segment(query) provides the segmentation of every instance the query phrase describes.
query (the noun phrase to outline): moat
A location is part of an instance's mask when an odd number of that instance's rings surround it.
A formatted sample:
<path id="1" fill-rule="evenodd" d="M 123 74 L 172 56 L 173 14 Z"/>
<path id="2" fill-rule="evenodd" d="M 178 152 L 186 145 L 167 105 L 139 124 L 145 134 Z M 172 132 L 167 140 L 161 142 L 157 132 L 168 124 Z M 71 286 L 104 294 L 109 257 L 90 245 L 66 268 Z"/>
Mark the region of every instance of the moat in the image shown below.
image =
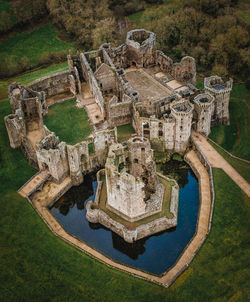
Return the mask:
<path id="1" fill-rule="evenodd" d="M 79 187 L 73 187 L 60 199 L 57 202 L 51 210 L 52 213 L 68 233 L 72 234 L 89 245 L 116 261 L 154 274 L 159 275 L 163 273 L 173 265 L 181 254 L 190 240 L 194 236 L 195 232 L 199 207 L 199 189 L 197 180 L 190 168 L 183 172 L 185 175 L 185 181 L 180 182 L 178 224 L 176 228 L 139 240 L 132 244 L 125 242 L 120 236 L 98 224 L 89 223 L 86 217 L 86 203 L 90 200 L 94 200 L 97 187 L 97 181 L 93 175 L 86 176 L 84 181 Z"/>

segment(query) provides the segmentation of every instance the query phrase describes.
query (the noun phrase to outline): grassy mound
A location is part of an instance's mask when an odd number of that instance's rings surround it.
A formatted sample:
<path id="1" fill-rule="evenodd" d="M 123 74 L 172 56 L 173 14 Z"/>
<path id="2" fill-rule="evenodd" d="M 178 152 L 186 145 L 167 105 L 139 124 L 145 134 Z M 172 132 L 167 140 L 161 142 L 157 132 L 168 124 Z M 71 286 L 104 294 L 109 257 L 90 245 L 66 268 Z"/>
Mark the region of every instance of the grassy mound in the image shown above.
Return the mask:
<path id="1" fill-rule="evenodd" d="M 88 115 L 84 109 L 77 109 L 76 104 L 75 98 L 71 100 L 67 101 L 53 105 L 53 106 L 49 107 L 49 112 L 44 118 L 44 122 L 50 131 L 56 132 L 54 133 L 59 137 L 60 141 L 64 141 L 68 144 L 72 144 L 73 145 L 81 141 L 85 140 L 92 131 L 92 127 L 90 125 L 88 121 Z"/>

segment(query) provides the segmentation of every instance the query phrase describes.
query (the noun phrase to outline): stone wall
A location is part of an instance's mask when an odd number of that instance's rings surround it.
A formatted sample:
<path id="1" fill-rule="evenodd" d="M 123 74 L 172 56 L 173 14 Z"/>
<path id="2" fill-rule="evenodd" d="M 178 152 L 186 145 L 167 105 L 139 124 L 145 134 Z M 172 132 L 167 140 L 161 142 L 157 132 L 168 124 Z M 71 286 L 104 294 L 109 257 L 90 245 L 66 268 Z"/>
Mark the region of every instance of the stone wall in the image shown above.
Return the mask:
<path id="1" fill-rule="evenodd" d="M 209 176 L 210 189 L 211 197 L 211 209 L 209 222 L 209 226 L 208 233 L 210 232 L 212 221 L 213 212 L 215 197 L 214 184 L 213 179 L 213 175 L 212 168 L 208 160 L 195 140 L 194 141 L 191 136 L 191 139 L 191 140 L 193 147 L 197 154 L 202 164 L 203 164 L 207 171 Z M 196 170 L 194 168 L 187 159 L 186 160 L 194 171 Z M 197 176 L 197 173 L 196 174 Z"/>
<path id="2" fill-rule="evenodd" d="M 67 157 L 67 151 L 65 142 L 60 142 L 58 138 L 52 133 L 48 135 L 36 145 L 36 151 L 39 169 L 42 170 L 48 169 L 55 182 L 59 183 L 63 181 L 67 177 L 69 173 L 69 169 Z"/>
<path id="3" fill-rule="evenodd" d="M 70 90 L 69 76 L 72 72 L 69 70 L 64 70 L 66 71 L 59 72 L 48 76 L 42 77 L 30 83 L 27 87 L 38 92 L 44 91 L 46 95 L 47 98 L 64 92 L 69 92 Z"/>
<path id="4" fill-rule="evenodd" d="M 81 53 L 80 55 L 80 59 L 82 70 L 83 75 L 85 79 L 88 84 L 92 94 L 101 111 L 102 114 L 104 114 L 104 108 L 105 104 L 103 96 L 99 86 L 98 85 L 97 81 L 89 64 L 85 55 L 86 54 Z"/>
<path id="5" fill-rule="evenodd" d="M 173 64 L 173 68 L 171 72 L 172 75 L 176 80 L 187 83 L 190 83 L 194 85 L 196 84 L 196 68 L 195 59 L 191 57 L 187 56 L 181 59 L 180 63 L 175 63 Z"/>
<path id="6" fill-rule="evenodd" d="M 107 117 L 110 127 L 118 126 L 123 125 L 130 123 L 131 123 L 132 111 L 132 102 L 131 98 L 124 94 L 123 97 L 122 102 L 119 102 L 117 97 L 115 96 L 110 100 L 107 106 L 108 115 Z"/>

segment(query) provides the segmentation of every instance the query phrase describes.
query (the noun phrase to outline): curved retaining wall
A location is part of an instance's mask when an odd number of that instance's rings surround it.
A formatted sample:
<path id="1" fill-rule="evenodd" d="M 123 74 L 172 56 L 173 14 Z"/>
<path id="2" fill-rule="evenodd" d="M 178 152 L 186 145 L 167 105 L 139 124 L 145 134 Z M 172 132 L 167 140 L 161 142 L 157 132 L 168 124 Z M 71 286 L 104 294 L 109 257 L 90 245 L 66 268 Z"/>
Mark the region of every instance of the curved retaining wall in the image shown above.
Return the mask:
<path id="1" fill-rule="evenodd" d="M 114 268 L 127 273 L 133 276 L 161 285 L 168 288 L 181 274 L 188 267 L 191 262 L 206 238 L 211 226 L 212 209 L 211 204 L 212 194 L 209 193 L 213 187 L 210 183 L 209 185 L 212 175 L 208 174 L 207 170 L 201 163 L 199 159 L 206 161 L 206 159 L 202 154 L 196 153 L 192 150 L 186 157 L 186 159 L 194 170 L 199 180 L 201 201 L 200 199 L 200 210 L 197 225 L 197 230 L 195 235 L 186 247 L 182 254 L 174 265 L 162 276 L 158 276 L 124 265 L 113 260 L 87 245 L 83 242 L 65 231 L 62 227 L 50 212 L 47 206 L 32 202 L 27 195 L 27 198 L 32 205 L 50 229 L 57 237 L 59 237 L 66 242 L 72 245 L 86 254 L 112 268 Z M 204 225 L 204 219 L 209 222 L 209 215 L 210 217 L 210 223 Z M 209 172 L 211 168 L 207 161 L 208 168 Z M 209 188 L 208 192 L 203 192 Z M 50 200 L 47 200 L 48 204 L 50 204 Z"/>
<path id="2" fill-rule="evenodd" d="M 130 243 L 143 238 L 160 232 L 173 227 L 177 226 L 177 216 L 179 193 L 179 187 L 177 183 L 173 180 L 159 173 L 157 173 L 160 177 L 164 178 L 169 181 L 174 181 L 175 185 L 172 187 L 170 209 L 173 216 L 172 220 L 166 217 L 162 217 L 148 223 L 143 224 L 137 227 L 133 230 L 129 230 L 122 224 L 116 221 L 100 209 L 95 208 L 95 205 L 98 205 L 99 199 L 100 194 L 103 183 L 100 179 L 103 170 L 101 170 L 97 173 L 97 177 L 98 185 L 96 195 L 95 202 L 89 201 L 86 206 L 86 216 L 87 220 L 93 223 L 99 223 L 116 233 L 126 241 Z"/>

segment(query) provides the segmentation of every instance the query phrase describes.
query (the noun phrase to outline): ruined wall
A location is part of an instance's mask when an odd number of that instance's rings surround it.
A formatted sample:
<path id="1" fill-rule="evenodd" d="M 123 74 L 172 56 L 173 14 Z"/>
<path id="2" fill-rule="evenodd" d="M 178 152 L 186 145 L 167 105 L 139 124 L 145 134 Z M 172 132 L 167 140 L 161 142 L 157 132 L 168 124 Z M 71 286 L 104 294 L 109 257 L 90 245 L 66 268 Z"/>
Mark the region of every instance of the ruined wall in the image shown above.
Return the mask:
<path id="1" fill-rule="evenodd" d="M 70 69 L 65 71 L 59 72 L 51 75 L 40 78 L 30 83 L 27 87 L 38 92 L 44 91 L 46 94 L 46 98 L 65 92 L 70 91 L 70 87 L 69 80 L 68 78 L 71 73 Z"/>
<path id="2" fill-rule="evenodd" d="M 86 56 L 82 53 L 80 55 L 80 59 L 83 75 L 88 84 L 94 98 L 100 109 L 102 113 L 103 115 L 104 113 L 104 99 L 102 95 L 102 93 L 95 78 L 92 70 L 87 60 Z"/>
<path id="3" fill-rule="evenodd" d="M 158 50 L 156 52 L 156 58 L 155 62 L 157 66 L 158 65 L 162 71 L 169 73 L 171 73 L 173 66 L 173 60 L 167 56 L 162 52 Z"/>
<path id="4" fill-rule="evenodd" d="M 194 85 L 196 84 L 196 68 L 195 59 L 191 57 L 187 56 L 185 57 L 183 57 L 179 63 L 174 63 L 173 66 L 171 73 L 173 77 L 177 80 L 181 82 L 190 83 Z"/>
<path id="5" fill-rule="evenodd" d="M 16 148 L 21 146 L 22 138 L 23 137 L 26 135 L 26 129 L 25 124 L 22 118 L 17 114 L 10 114 L 12 115 L 5 116 L 4 121 L 5 121 L 5 125 L 7 130 L 11 148 Z"/>
<path id="6" fill-rule="evenodd" d="M 59 183 L 69 175 L 69 169 L 67 156 L 66 143 L 62 142 L 60 144 L 58 137 L 56 137 L 54 133 L 51 133 L 42 140 L 36 144 L 37 149 L 36 151 L 39 168 L 41 170 L 48 169 L 55 182 Z"/>
<path id="7" fill-rule="evenodd" d="M 107 106 L 107 119 L 109 123 L 109 126 L 112 127 L 123 125 L 130 123 L 131 123 L 132 113 L 132 102 L 131 98 L 130 98 L 124 94 L 121 102 L 118 102 L 118 98 L 115 96 L 110 100 Z"/>
<path id="8" fill-rule="evenodd" d="M 161 210 L 162 200 L 164 191 L 156 176 L 156 171 L 155 164 L 153 160 L 153 153 L 148 140 L 137 137 L 127 141 L 127 146 L 116 144 L 111 146 L 109 152 L 105 167 L 106 182 L 107 190 L 107 208 L 116 213 L 118 213 L 127 220 L 132 221 L 140 219 L 146 215 L 151 215 L 156 212 Z"/>
<path id="9" fill-rule="evenodd" d="M 79 185 L 83 180 L 83 175 L 95 171 L 101 167 L 104 167 L 109 148 L 112 143 L 117 141 L 117 132 L 115 128 L 111 130 L 107 130 L 96 132 L 93 139 L 86 140 L 78 143 L 74 145 L 67 145 L 67 150 L 68 160 L 70 175 L 73 185 Z M 90 151 L 90 145 L 93 148 Z"/>
<path id="10" fill-rule="evenodd" d="M 100 66 L 96 71 L 94 74 L 95 77 L 98 83 L 100 88 L 103 93 L 116 93 L 117 88 L 116 77 L 116 71 L 109 66 L 103 63 Z"/>

